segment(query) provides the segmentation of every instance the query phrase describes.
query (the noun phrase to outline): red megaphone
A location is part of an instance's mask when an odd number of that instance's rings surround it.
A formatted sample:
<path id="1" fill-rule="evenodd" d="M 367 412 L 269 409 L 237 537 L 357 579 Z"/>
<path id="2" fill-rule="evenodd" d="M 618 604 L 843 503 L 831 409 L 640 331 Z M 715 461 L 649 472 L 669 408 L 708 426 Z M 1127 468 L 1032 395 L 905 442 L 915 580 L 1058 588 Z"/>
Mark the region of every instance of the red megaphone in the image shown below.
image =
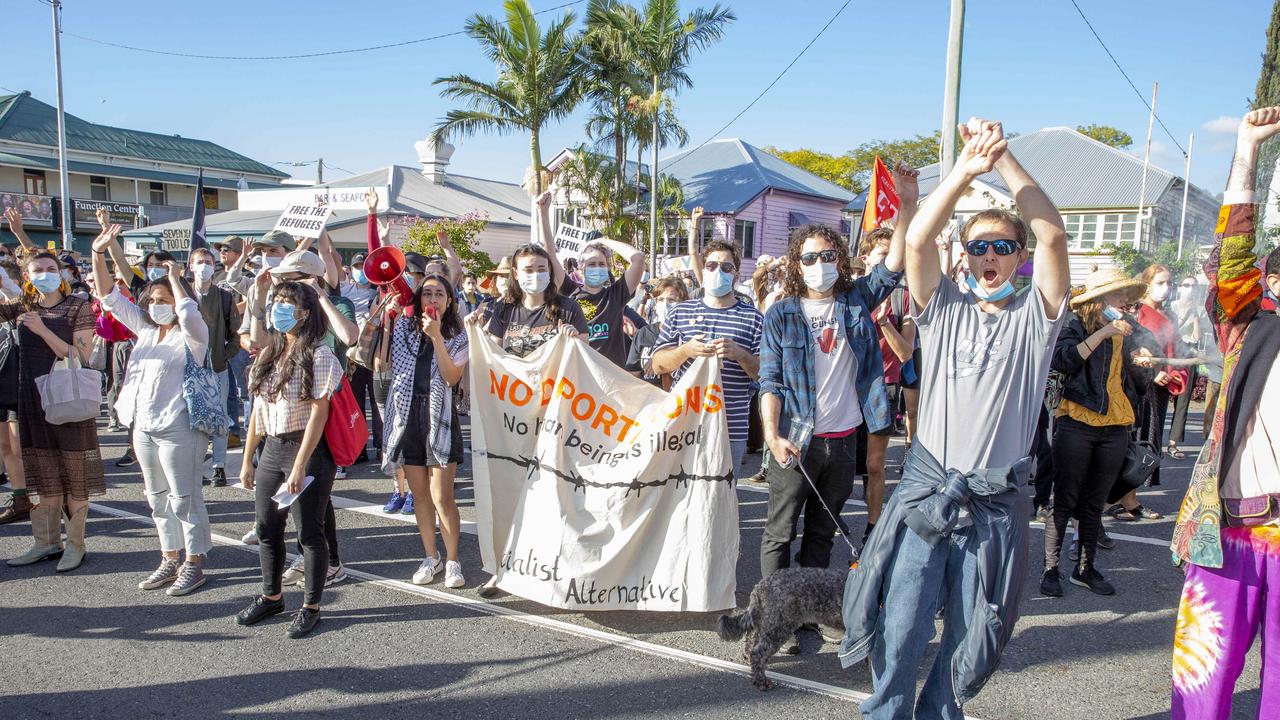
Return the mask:
<path id="1" fill-rule="evenodd" d="M 363 272 L 370 283 L 377 286 L 388 286 L 391 291 L 395 293 L 406 314 L 412 314 L 413 290 L 404 277 L 405 257 L 401 250 L 393 246 L 383 246 L 369 253 L 363 267 Z"/>

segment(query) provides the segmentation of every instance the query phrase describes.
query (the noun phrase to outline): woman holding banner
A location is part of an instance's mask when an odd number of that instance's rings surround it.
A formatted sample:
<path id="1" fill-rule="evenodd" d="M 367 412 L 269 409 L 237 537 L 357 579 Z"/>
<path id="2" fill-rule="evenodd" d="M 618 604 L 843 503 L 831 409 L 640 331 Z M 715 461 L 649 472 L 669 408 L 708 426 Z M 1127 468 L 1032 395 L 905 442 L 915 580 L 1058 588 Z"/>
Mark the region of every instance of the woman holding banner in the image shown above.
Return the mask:
<path id="1" fill-rule="evenodd" d="M 512 257 L 513 277 L 501 297 L 468 317 L 467 322 L 482 327 L 499 342 L 504 351 L 518 357 L 526 356 L 559 334 L 576 337 L 587 332 L 587 322 L 578 303 L 561 295 L 551 280 L 551 257 L 542 247 L 530 244 L 518 247 Z M 490 579 L 480 591 L 482 597 L 490 598 L 498 594 L 495 577 Z"/>
<path id="2" fill-rule="evenodd" d="M 435 539 L 437 513 L 447 556 L 443 565 L 446 588 L 461 588 L 465 582 L 458 554 L 460 516 L 452 490 L 457 466 L 463 459 L 463 444 L 460 421 L 456 412 L 452 389 L 458 386 L 468 360 L 468 341 L 459 316 L 455 291 L 444 274 L 428 274 L 413 295 L 413 313 L 401 313 L 393 326 L 391 341 L 391 381 L 385 411 L 382 469 L 389 473 L 402 466 L 415 503 L 414 512 L 426 555 L 412 578 L 413 584 L 426 585 L 442 570 Z"/>

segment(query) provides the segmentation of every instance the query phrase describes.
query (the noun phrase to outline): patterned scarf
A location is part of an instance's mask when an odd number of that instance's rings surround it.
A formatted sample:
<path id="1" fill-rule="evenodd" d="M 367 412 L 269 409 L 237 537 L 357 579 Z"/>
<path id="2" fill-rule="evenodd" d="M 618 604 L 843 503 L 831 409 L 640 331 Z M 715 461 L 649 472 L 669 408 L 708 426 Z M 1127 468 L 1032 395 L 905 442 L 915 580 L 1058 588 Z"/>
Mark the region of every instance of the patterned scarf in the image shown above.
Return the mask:
<path id="1" fill-rule="evenodd" d="M 405 433 L 414 400 L 414 382 L 417 363 L 423 337 L 414 318 L 401 316 L 396 320 L 391 340 L 391 355 L 392 377 L 387 399 L 383 441 L 382 470 L 390 475 L 401 465 L 399 447 Z M 453 414 L 451 410 L 452 391 L 440 374 L 433 357 L 429 398 L 430 450 L 436 464 L 442 466 L 448 464 L 451 447 Z M 446 352 L 452 356 L 468 345 L 466 333 L 460 333 L 454 337 L 445 341 Z"/>

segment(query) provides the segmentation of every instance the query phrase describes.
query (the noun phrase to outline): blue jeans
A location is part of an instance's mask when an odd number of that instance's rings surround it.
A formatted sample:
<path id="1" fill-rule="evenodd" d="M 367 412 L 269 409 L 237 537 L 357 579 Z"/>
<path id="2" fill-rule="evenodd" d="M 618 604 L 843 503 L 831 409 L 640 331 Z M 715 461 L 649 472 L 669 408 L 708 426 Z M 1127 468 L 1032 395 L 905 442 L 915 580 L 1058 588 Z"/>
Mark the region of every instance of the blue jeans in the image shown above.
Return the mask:
<path id="1" fill-rule="evenodd" d="M 227 410 L 231 425 L 232 432 L 240 435 L 241 428 L 240 419 L 243 414 L 247 421 L 248 411 L 245 407 L 250 401 L 250 396 L 247 379 L 247 369 L 251 364 L 252 359 L 247 352 L 242 349 L 228 359 L 229 389 L 227 396 Z"/>
<path id="2" fill-rule="evenodd" d="M 210 438 L 212 445 L 212 458 L 205 473 L 206 477 L 210 475 L 212 469 L 225 468 L 228 439 L 227 434 Z M 224 401 L 228 398 L 229 390 L 229 369 L 216 373 L 218 381 L 219 391 Z"/>
<path id="3" fill-rule="evenodd" d="M 958 529 L 936 546 L 930 545 L 908 527 L 899 528 L 901 536 L 884 589 L 883 610 L 880 614 L 871 659 L 874 693 L 859 706 L 865 718 L 872 720 L 909 720 L 913 717 L 963 720 L 963 713 L 955 699 L 951 667 L 952 657 L 965 636 L 972 613 L 977 581 L 975 556 L 969 547 L 975 534 L 973 526 Z M 914 703 L 918 669 L 925 651 L 935 634 L 935 617 L 939 607 L 944 608 L 944 627 L 941 645 L 918 701 Z"/>

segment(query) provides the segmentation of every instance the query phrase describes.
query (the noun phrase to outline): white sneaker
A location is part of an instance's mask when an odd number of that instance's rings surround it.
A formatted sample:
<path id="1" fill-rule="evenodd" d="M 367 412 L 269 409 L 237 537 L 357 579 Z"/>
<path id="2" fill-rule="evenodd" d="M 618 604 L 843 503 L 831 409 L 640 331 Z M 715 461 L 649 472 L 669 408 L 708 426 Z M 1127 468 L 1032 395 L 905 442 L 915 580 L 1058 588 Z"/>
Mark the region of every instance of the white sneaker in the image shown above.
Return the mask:
<path id="1" fill-rule="evenodd" d="M 463 587 L 465 581 L 460 563 L 456 561 L 447 561 L 445 564 L 445 576 L 444 585 L 448 588 L 454 589 Z"/>
<path id="2" fill-rule="evenodd" d="M 305 575 L 304 560 L 300 557 L 291 564 L 285 571 L 282 576 L 281 582 L 283 586 L 293 585 L 299 583 L 303 580 Z"/>
<path id="3" fill-rule="evenodd" d="M 335 472 L 335 479 L 345 479 L 347 476 L 346 469 L 338 465 Z"/>
<path id="4" fill-rule="evenodd" d="M 325 587 L 345 581 L 349 577 L 341 563 L 337 565 L 329 567 L 326 573 Z"/>
<path id="5" fill-rule="evenodd" d="M 430 583 L 438 573 L 440 569 L 439 564 L 439 556 L 425 558 L 418 569 L 412 577 L 412 583 L 418 585 L 425 585 Z"/>
<path id="6" fill-rule="evenodd" d="M 250 529 L 250 531 L 241 537 L 241 542 L 247 545 L 259 545 L 259 539 L 255 529 Z"/>

